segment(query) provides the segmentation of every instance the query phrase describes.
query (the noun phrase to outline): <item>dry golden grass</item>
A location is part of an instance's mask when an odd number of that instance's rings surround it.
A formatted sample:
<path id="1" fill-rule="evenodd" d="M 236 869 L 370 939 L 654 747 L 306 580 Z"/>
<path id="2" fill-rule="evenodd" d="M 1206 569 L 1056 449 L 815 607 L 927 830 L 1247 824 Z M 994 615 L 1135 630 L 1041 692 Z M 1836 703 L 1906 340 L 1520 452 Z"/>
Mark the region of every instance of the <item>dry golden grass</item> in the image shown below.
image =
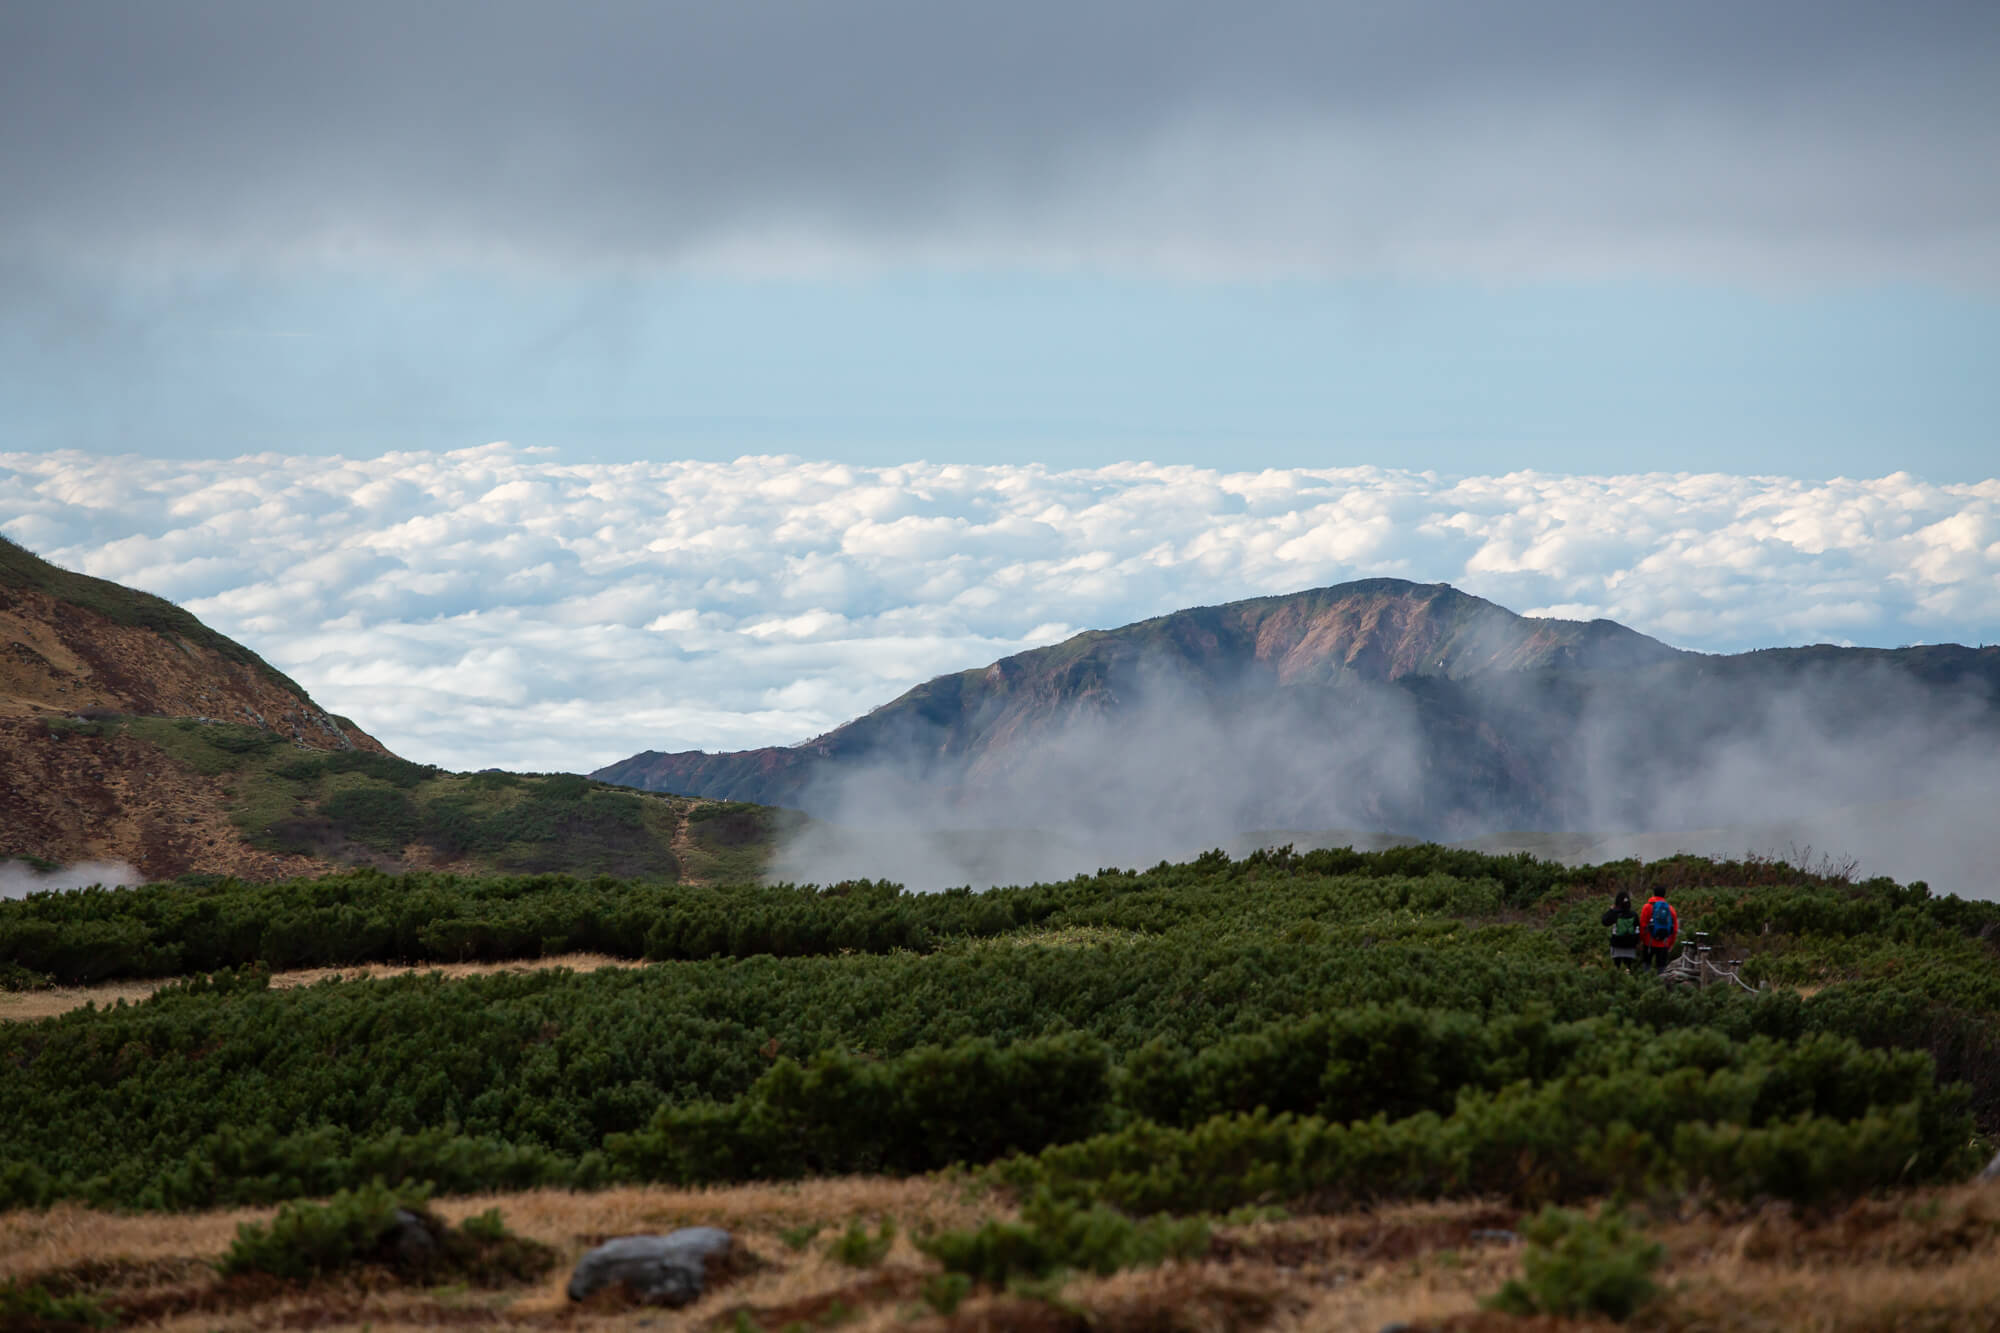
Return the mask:
<path id="1" fill-rule="evenodd" d="M 1501 1235 L 1516 1215 L 1504 1206 L 1476 1203 L 1423 1204 L 1220 1228 L 1205 1259 L 1064 1283 L 1057 1304 L 1008 1293 L 978 1292 L 947 1320 L 923 1302 L 923 1281 L 936 1270 L 909 1238 L 927 1229 L 966 1227 L 1007 1209 L 948 1180 L 843 1179 L 705 1190 L 630 1188 L 587 1194 L 541 1191 L 442 1201 L 437 1210 L 451 1221 L 496 1206 L 514 1230 L 555 1247 L 566 1261 L 542 1281 L 507 1290 L 417 1289 L 353 1280 L 298 1287 L 220 1282 L 204 1264 L 225 1250 L 239 1222 L 266 1217 L 270 1209 L 180 1216 L 122 1216 L 75 1208 L 0 1214 L 0 1277 L 46 1282 L 51 1290 L 85 1288 L 148 1316 L 144 1326 L 179 1333 L 296 1328 L 385 1332 L 465 1326 L 622 1331 L 842 1326 L 863 1333 L 1009 1330 L 1015 1333 L 1218 1333 L 1227 1330 L 1378 1330 L 1389 1324 L 1456 1330 L 1586 1329 L 1589 1321 L 1512 1320 L 1479 1311 L 1479 1301 L 1519 1272 L 1520 1248 Z M 1668 1248 L 1663 1297 L 1626 1326 L 1640 1333 L 1781 1329 L 1857 1333 L 1913 1328 L 1988 1333 L 2000 1329 L 2000 1186 L 1966 1185 L 1859 1204 L 1831 1217 L 1795 1216 L 1783 1208 L 1655 1220 L 1648 1230 Z M 700 1223 L 728 1226 L 763 1263 L 683 1312 L 574 1307 L 563 1291 L 572 1261 L 601 1238 Z M 898 1222 L 897 1242 L 879 1267 L 856 1271 L 829 1258 L 829 1243 L 850 1220 L 872 1225 L 886 1216 Z M 787 1245 L 781 1233 L 807 1222 L 824 1227 L 802 1250 Z"/>
<path id="2" fill-rule="evenodd" d="M 507 972 L 523 972 L 562 968 L 585 972 L 605 967 L 635 967 L 644 965 L 642 961 L 588 953 L 571 954 L 490 963 L 422 964 L 409 966 L 373 965 L 303 969 L 272 974 L 271 985 L 276 988 L 306 986 L 331 978 L 383 977 L 435 971 L 452 978 Z M 117 982 L 93 986 L 17 992 L 0 991 L 0 1021 L 25 1021 L 53 1016 L 92 1003 L 106 1008 L 122 1000 L 134 1004 L 181 977 Z"/>

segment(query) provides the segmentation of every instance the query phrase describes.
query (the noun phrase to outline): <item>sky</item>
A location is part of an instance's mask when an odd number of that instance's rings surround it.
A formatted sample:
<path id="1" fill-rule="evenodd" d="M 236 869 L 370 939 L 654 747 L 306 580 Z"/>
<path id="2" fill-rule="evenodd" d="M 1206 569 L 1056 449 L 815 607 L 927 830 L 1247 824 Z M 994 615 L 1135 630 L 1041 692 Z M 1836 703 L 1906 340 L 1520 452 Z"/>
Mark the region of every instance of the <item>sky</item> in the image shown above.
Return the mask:
<path id="1" fill-rule="evenodd" d="M 1609 615 L 1688 648 L 2000 639 L 2000 79 L 2000 8 L 1988 3 L 1484 3 L 759 3 L 259 3 L 0 0 L 0 531 L 65 564 L 176 597 L 412 757 L 453 765 L 585 769 L 637 750 L 789 743 L 824 730 L 934 673 L 1178 607 L 1379 574 L 1449 581 L 1525 612 Z"/>

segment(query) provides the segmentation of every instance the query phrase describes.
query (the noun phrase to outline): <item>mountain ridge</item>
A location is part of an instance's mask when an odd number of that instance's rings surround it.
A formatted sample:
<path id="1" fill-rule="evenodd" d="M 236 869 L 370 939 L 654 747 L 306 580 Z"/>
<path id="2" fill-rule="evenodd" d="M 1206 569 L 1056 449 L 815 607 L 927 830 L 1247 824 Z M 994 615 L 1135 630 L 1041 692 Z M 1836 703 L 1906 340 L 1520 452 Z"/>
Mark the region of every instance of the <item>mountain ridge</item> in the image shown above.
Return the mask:
<path id="1" fill-rule="evenodd" d="M 1258 828 L 1347 828 L 1451 842 L 1522 829 L 1599 832 L 1783 824 L 1822 810 L 1901 798 L 1937 786 L 1986 784 L 2000 747 L 2000 649 L 1939 645 L 1889 650 L 1816 645 L 1713 655 L 1674 648 L 1614 622 L 1532 619 L 1440 584 L 1369 580 L 1169 614 L 933 678 L 840 727 L 799 745 L 726 753 L 647 751 L 597 770 L 593 777 L 650 790 L 796 807 L 817 818 L 854 827 L 1046 829 L 1122 855 L 1188 854 Z"/>
<path id="2" fill-rule="evenodd" d="M 574 775 L 454 774 L 400 759 L 350 721 L 320 709 L 301 686 L 183 609 L 148 593 L 66 571 L 0 538 L 0 871 L 17 857 L 36 869 L 87 863 L 93 875 L 134 871 L 136 879 L 212 873 L 261 880 L 313 875 L 358 864 L 388 871 L 437 868 L 478 872 L 612 874 L 692 882 L 756 877 L 785 817 L 780 812 L 615 790 Z M 39 882 L 16 873 L 0 875 L 0 893 Z"/>
<path id="3" fill-rule="evenodd" d="M 199 717 L 247 724 L 280 733 L 306 749 L 389 751 L 351 722 L 317 707 L 302 687 L 242 645 L 213 630 L 184 609 L 154 595 L 58 567 L 4 538 L 0 538 L 0 718 L 79 716 L 96 710 L 143 716 Z"/>
<path id="4" fill-rule="evenodd" d="M 979 772 L 981 756 L 1118 705 L 1154 677 L 1208 696 L 1245 689 L 1394 682 L 1410 677 L 1464 678 L 1488 671 L 1528 671 L 1563 665 L 1588 670 L 1621 669 L 1693 656 L 1610 620 L 1574 621 L 1525 616 L 1445 585 L 1377 578 L 1170 612 L 1111 630 L 1092 630 L 982 666 L 936 677 L 832 731 L 795 745 L 725 753 L 646 751 L 594 771 L 591 776 L 625 785 L 785 804 L 799 795 L 818 759 L 845 759 L 903 745 L 907 736 L 928 731 L 938 757 L 967 756 Z"/>

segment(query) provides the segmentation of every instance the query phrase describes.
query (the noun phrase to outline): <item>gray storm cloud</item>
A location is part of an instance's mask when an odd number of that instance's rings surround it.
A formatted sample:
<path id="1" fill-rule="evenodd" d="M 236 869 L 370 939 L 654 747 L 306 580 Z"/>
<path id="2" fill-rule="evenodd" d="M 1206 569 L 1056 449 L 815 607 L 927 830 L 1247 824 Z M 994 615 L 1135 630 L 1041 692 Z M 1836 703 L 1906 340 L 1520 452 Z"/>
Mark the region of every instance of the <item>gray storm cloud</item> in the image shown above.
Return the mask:
<path id="1" fill-rule="evenodd" d="M 122 2 L 0 6 L 0 255 L 253 262 L 301 255 L 735 264 L 762 269 L 881 259 L 1115 264 L 1230 271 L 1724 269 L 2000 270 L 2000 178 L 1986 168 L 1999 119 L 2000 8 L 1984 3 L 1548 3 L 1108 4 L 752 3 L 716 5 L 462 3 L 304 5 Z"/>

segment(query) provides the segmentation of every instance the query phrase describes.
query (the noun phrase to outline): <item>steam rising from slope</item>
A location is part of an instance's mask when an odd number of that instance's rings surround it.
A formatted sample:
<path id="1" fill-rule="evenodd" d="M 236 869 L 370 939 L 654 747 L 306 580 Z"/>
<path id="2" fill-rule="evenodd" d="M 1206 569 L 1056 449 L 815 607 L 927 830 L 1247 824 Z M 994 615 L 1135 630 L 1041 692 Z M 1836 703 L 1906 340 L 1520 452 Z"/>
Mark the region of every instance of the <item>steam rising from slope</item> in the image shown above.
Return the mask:
<path id="1" fill-rule="evenodd" d="M 877 876 L 921 888 L 1020 882 L 1273 843 L 1368 846 L 1417 837 L 1587 861 L 1688 851 L 1724 856 L 1801 854 L 1858 861 L 1857 874 L 1928 879 L 1936 890 L 2000 897 L 2000 826 L 1989 816 L 2000 787 L 2000 715 L 1972 675 L 1958 685 L 1925 686 L 1904 670 L 1874 663 L 1759 662 L 1756 658 L 1705 659 L 1634 673 L 1484 675 L 1466 680 L 1411 679 L 1385 684 L 1200 691 L 1155 670 L 1135 692 L 1051 723 L 1037 736 L 967 754 L 944 754 L 923 734 L 851 767 L 828 765 L 800 802 L 820 819 L 781 852 L 773 873 L 805 882 Z"/>
<path id="2" fill-rule="evenodd" d="M 81 862 L 44 872 L 20 862 L 0 860 L 0 900 L 24 898 L 33 893 L 69 890 L 98 885 L 110 886 L 143 884 L 146 877 L 129 864 L 111 861 Z"/>

